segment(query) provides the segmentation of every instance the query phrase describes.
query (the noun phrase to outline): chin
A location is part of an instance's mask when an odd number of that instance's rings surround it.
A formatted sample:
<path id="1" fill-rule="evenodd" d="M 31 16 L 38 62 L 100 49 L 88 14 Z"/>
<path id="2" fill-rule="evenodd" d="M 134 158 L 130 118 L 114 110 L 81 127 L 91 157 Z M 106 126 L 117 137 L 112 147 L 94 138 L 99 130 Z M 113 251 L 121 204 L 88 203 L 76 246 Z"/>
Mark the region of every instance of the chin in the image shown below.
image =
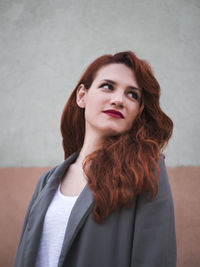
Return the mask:
<path id="1" fill-rule="evenodd" d="M 121 132 L 118 128 L 117 130 L 115 129 L 106 129 L 102 132 L 104 132 L 104 136 L 115 136 L 124 134 L 126 131 L 125 130 L 121 130 Z"/>

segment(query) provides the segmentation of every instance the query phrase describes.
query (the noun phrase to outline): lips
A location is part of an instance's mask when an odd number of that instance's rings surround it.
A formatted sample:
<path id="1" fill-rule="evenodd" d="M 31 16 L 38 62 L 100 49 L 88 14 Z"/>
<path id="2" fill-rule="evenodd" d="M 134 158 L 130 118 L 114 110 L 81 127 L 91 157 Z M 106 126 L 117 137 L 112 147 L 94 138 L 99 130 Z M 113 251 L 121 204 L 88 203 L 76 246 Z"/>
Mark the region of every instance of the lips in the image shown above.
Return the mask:
<path id="1" fill-rule="evenodd" d="M 105 113 L 111 116 L 116 118 L 120 118 L 123 119 L 124 117 L 122 113 L 118 111 L 111 109 L 103 111 Z"/>

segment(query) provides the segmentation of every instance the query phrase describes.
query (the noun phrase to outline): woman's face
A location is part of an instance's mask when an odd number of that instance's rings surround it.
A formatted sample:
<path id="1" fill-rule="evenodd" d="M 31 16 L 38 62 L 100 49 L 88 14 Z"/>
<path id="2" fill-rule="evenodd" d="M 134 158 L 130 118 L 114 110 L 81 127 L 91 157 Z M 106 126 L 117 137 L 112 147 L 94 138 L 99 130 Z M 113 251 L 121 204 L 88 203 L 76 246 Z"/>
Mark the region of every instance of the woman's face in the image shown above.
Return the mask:
<path id="1" fill-rule="evenodd" d="M 138 85 L 133 71 L 125 65 L 120 63 L 121 64 L 113 63 L 115 64 L 110 64 L 103 67 L 99 70 L 91 86 L 88 90 L 84 88 L 84 85 L 80 85 L 77 94 L 77 104 L 81 107 L 85 109 L 86 134 L 94 133 L 100 136 L 110 136 L 122 134 L 130 129 L 139 111 L 141 95 L 141 90 Z"/>

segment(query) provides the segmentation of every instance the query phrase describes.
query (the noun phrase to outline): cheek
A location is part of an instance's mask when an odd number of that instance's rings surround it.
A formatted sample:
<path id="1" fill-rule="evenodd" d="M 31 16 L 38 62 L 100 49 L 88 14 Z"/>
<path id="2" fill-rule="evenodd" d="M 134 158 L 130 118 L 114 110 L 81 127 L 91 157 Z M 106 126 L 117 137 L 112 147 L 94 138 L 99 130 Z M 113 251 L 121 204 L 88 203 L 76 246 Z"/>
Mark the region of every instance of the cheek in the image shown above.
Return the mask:
<path id="1" fill-rule="evenodd" d="M 130 113 L 130 119 L 129 120 L 131 124 L 131 126 L 139 112 L 139 103 L 135 105 L 133 105 L 135 106 L 131 108 Z"/>
<path id="2" fill-rule="evenodd" d="M 97 116 L 99 115 L 101 111 L 101 107 L 97 100 L 95 99 L 90 99 L 87 103 L 87 105 L 85 107 L 85 119 L 90 122 L 93 121 L 97 120 Z"/>
<path id="3" fill-rule="evenodd" d="M 88 115 L 93 117 L 95 115 L 99 114 L 102 109 L 100 103 L 96 102 L 98 101 L 92 100 L 91 100 L 90 104 L 85 107 L 85 113 Z"/>
<path id="4" fill-rule="evenodd" d="M 102 94 L 95 92 L 96 93 L 91 92 L 91 94 L 87 96 L 86 101 L 86 107 L 85 105 L 86 110 L 96 113 L 100 113 L 99 112 L 104 110 L 107 102 L 108 101 L 106 97 Z"/>

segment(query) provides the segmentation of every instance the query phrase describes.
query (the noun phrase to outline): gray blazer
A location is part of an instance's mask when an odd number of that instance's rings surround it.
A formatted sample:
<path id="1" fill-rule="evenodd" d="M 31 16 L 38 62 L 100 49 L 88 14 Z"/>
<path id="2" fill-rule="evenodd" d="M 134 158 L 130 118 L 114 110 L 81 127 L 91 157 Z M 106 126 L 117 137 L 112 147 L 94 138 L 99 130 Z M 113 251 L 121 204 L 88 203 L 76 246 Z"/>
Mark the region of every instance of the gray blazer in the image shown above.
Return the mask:
<path id="1" fill-rule="evenodd" d="M 103 224 L 99 224 L 94 221 L 92 216 L 93 196 L 87 184 L 78 198 L 72 210 L 67 227 L 60 257 L 58 267 L 176 267 L 176 240 L 174 218 L 174 209 L 171 191 L 164 161 L 164 157 L 162 154 L 159 164 L 160 171 L 159 188 L 157 196 L 151 202 L 147 198 L 147 193 L 133 199 L 131 208 L 120 207 L 114 212 L 110 214 Z M 61 164 L 40 176 L 26 215 L 20 239 L 14 265 L 16 267 L 34 267 L 40 240 L 45 214 L 57 188 L 60 181 L 70 165 L 78 155 L 78 151 L 69 157 Z"/>

